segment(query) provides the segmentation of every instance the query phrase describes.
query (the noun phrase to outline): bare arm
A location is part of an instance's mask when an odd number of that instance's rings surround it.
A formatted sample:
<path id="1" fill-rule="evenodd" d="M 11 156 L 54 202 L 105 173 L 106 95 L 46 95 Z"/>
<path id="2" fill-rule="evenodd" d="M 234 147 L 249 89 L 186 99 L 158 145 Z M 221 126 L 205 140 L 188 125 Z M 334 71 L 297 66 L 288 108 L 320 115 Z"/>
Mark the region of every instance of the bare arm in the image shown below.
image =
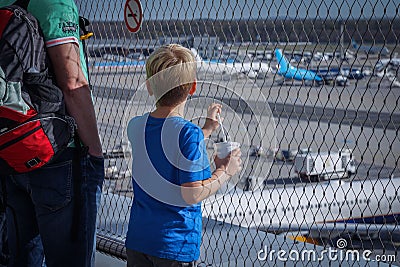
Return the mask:
<path id="1" fill-rule="evenodd" d="M 241 170 L 241 158 L 240 160 L 241 153 L 240 149 L 236 149 L 229 155 L 223 159 L 215 158 L 216 169 L 213 173 L 211 177 L 205 180 L 200 181 L 190 182 L 182 184 L 181 191 L 182 196 L 186 203 L 190 205 L 195 204 L 203 200 L 216 193 L 218 189 L 222 186 L 222 184 L 229 180 L 229 178 Z"/>
<path id="2" fill-rule="evenodd" d="M 208 107 L 207 116 L 205 123 L 202 129 L 204 136 L 204 138 L 209 138 L 213 131 L 214 132 L 219 126 L 219 124 L 217 118 L 217 114 L 220 114 L 222 109 L 222 105 L 221 104 L 213 103 Z"/>
<path id="3" fill-rule="evenodd" d="M 78 126 L 78 132 L 83 144 L 89 148 L 89 154 L 100 157 L 102 156 L 102 150 L 97 127 L 95 113 L 89 86 L 80 66 L 80 60 L 79 47 L 73 43 L 67 43 L 48 48 L 48 53 L 54 67 L 55 74 L 58 85 L 63 91 L 67 109 L 69 113 L 75 120 Z"/>

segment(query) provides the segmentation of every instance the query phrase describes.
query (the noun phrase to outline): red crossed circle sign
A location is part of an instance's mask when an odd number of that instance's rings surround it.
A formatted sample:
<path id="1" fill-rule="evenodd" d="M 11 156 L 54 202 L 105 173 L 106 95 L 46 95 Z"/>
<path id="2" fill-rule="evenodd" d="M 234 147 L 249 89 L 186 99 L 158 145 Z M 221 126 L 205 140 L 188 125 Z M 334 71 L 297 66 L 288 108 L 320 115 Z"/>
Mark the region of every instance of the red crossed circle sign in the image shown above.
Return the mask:
<path id="1" fill-rule="evenodd" d="M 140 0 L 127 0 L 125 4 L 124 11 L 124 17 L 125 23 L 127 27 L 130 32 L 136 32 L 139 30 L 142 23 L 143 16 L 142 11 Z"/>

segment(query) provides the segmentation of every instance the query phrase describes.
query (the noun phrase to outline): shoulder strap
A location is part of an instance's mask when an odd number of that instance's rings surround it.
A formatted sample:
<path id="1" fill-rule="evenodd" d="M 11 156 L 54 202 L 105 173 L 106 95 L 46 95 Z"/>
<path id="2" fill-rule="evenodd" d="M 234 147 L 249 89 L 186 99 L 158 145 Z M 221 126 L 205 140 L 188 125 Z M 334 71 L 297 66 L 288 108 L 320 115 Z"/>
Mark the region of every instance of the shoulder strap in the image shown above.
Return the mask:
<path id="1" fill-rule="evenodd" d="M 87 18 L 80 16 L 79 17 L 79 27 L 82 33 L 80 36 L 80 40 L 81 40 L 83 46 L 83 50 L 85 58 L 86 70 L 87 68 L 88 81 L 90 89 L 92 89 L 92 87 L 90 81 L 90 77 L 88 60 L 88 56 L 86 44 L 86 40 L 93 36 L 93 32 L 88 31 L 87 26 L 91 25 L 90 24 L 90 22 Z"/>
<path id="2" fill-rule="evenodd" d="M 26 10 L 27 10 L 27 8 L 29 4 L 30 0 L 17 0 L 14 4 L 19 6 Z"/>

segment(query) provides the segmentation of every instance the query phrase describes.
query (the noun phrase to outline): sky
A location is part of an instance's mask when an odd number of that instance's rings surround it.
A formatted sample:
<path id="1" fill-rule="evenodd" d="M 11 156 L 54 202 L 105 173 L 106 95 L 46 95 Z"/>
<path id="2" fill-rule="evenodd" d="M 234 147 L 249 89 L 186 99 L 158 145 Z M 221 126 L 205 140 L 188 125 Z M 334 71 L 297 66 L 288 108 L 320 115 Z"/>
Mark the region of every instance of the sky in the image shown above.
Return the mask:
<path id="1" fill-rule="evenodd" d="M 375 18 L 400 18 L 400 0 L 272 0 L 268 1 L 256 0 L 212 0 L 214 1 L 164 0 L 146 1 L 142 0 L 143 16 L 143 20 L 168 19 L 245 19 L 291 18 L 321 18 L 356 19 L 360 18 L 364 19 Z M 83 15 L 94 21 L 108 21 L 123 20 L 123 14 L 124 6 L 126 1 L 120 0 L 98 0 L 94 1 L 80 0 L 75 0 Z"/>

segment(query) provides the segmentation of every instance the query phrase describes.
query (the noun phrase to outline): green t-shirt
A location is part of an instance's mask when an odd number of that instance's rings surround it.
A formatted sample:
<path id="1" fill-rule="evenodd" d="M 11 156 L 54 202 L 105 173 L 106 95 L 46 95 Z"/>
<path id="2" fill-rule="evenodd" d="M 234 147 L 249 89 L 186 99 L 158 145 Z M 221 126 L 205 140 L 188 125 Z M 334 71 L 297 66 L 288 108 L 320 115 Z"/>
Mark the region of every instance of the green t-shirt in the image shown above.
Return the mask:
<path id="1" fill-rule="evenodd" d="M 30 0 L 28 7 L 28 11 L 37 18 L 43 31 L 47 47 L 50 47 L 67 43 L 76 43 L 80 48 L 80 57 L 82 69 L 87 79 L 87 69 L 82 45 L 79 34 L 79 18 L 77 6 L 73 0 Z M 0 0 L 0 7 L 10 5 L 16 2 L 16 0 Z"/>

